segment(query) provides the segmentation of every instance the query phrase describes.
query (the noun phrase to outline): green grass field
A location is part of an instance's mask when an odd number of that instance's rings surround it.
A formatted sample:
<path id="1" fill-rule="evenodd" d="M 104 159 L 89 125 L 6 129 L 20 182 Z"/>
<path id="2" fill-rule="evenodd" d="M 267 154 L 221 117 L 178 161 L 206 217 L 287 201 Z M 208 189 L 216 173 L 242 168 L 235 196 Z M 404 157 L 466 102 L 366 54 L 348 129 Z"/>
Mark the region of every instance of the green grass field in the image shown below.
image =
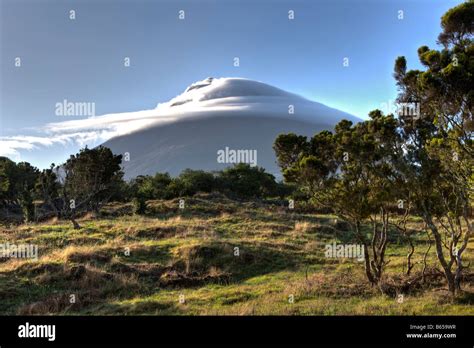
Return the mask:
<path id="1" fill-rule="evenodd" d="M 353 259 L 331 259 L 324 256 L 324 245 L 335 242 L 355 243 L 345 225 L 332 216 L 297 213 L 269 203 L 237 202 L 220 196 L 199 195 L 186 200 L 185 210 L 178 209 L 178 200 L 149 202 L 150 212 L 147 216 L 135 216 L 128 213 L 131 209 L 130 205 L 108 204 L 100 218 L 85 217 L 79 221 L 83 229 L 74 230 L 69 222 L 59 221 L 0 228 L 0 243 L 37 244 L 39 248 L 39 260 L 0 259 L 0 314 L 123 315 L 474 315 L 474 279 L 471 275 L 463 284 L 464 293 L 454 299 L 449 296 L 443 278 L 428 283 L 403 297 L 383 295 L 378 289 L 369 285 L 364 275 L 363 263 Z M 391 260 L 386 269 L 387 280 L 402 279 L 408 248 L 394 237 L 388 248 L 387 257 Z M 426 235 L 420 232 L 415 238 L 414 274 L 421 272 L 423 255 L 427 246 Z M 474 242 L 471 241 L 465 257 L 474 262 Z M 428 267 L 437 266 L 433 247 L 428 258 Z M 409 226 L 422 231 L 422 222 L 412 218 Z"/>

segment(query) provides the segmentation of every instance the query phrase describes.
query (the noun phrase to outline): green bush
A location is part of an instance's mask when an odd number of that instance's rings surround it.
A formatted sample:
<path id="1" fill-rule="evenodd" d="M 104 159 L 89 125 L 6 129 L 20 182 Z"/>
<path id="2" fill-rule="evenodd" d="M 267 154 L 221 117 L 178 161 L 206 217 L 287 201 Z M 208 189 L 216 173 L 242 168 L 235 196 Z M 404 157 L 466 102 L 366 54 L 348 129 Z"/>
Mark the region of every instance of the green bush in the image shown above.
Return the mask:
<path id="1" fill-rule="evenodd" d="M 278 187 L 274 176 L 268 173 L 266 173 L 264 168 L 256 167 L 252 167 L 248 164 L 240 163 L 232 167 L 227 168 L 220 172 L 218 177 L 219 187 L 222 192 L 235 195 L 246 198 L 259 198 L 269 196 L 274 196 L 277 192 Z"/>
<path id="2" fill-rule="evenodd" d="M 227 168 L 222 171 L 216 172 L 208 172 L 201 170 L 196 170 L 186 169 L 177 178 L 171 178 L 168 173 L 158 173 L 153 176 L 139 176 L 131 181 L 128 185 L 131 198 L 137 198 L 140 196 L 147 200 L 156 199 L 169 199 L 194 195 L 200 192 L 204 193 L 219 192 L 224 194 L 242 198 L 254 198 L 277 197 L 284 198 L 290 196 L 296 187 L 283 183 L 277 183 L 274 176 L 265 172 L 264 168 L 256 167 L 252 167 L 247 164 L 240 163 L 232 167 Z"/>
<path id="3" fill-rule="evenodd" d="M 142 215 L 146 213 L 147 209 L 147 204 L 146 199 L 142 196 L 139 195 L 138 197 L 134 197 L 132 201 L 133 207 L 133 213 L 138 215 Z"/>
<path id="4" fill-rule="evenodd" d="M 186 169 L 180 174 L 179 179 L 181 181 L 182 189 L 183 190 L 182 195 L 193 195 L 199 192 L 204 192 L 208 193 L 216 188 L 216 181 L 212 173 L 201 170 L 196 170 Z"/>

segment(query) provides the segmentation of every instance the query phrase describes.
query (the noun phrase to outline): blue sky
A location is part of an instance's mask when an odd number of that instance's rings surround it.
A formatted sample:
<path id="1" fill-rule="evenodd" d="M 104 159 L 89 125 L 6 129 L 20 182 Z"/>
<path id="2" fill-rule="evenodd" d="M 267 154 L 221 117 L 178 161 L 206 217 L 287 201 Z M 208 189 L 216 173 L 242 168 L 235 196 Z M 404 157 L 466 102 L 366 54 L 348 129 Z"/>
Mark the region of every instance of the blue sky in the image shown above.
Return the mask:
<path id="1" fill-rule="evenodd" d="M 178 95 L 191 83 L 209 77 L 243 77 L 261 81 L 364 118 L 368 112 L 395 98 L 396 88 L 392 75 L 394 60 L 399 55 L 405 55 L 411 68 L 419 67 L 415 51 L 422 45 L 435 46 L 440 29 L 440 17 L 450 8 L 462 2 L 450 0 L 282 0 L 156 0 L 95 0 L 62 1 L 48 0 L 0 0 L 1 59 L 0 94 L 0 137 L 24 135 L 38 135 L 38 130 L 47 123 L 63 121 L 55 115 L 55 104 L 63 99 L 95 102 L 96 115 L 149 109 Z M 78 149 L 78 144 L 43 148 L 39 151 L 23 150 L 12 156 L 41 167 L 66 159 L 68 154 Z M 178 20 L 178 10 L 185 10 L 185 20 Z M 288 10 L 295 10 L 295 20 L 288 20 Z M 240 57 L 240 67 L 233 67 L 233 57 Z M 70 9 L 76 10 L 76 20 L 69 20 Z M 123 66 L 124 57 L 130 57 L 131 67 Z M 21 67 L 15 67 L 15 57 L 21 57 Z M 343 67 L 343 57 L 349 57 L 349 67 Z M 399 10 L 403 11 L 403 20 L 398 19 Z"/>

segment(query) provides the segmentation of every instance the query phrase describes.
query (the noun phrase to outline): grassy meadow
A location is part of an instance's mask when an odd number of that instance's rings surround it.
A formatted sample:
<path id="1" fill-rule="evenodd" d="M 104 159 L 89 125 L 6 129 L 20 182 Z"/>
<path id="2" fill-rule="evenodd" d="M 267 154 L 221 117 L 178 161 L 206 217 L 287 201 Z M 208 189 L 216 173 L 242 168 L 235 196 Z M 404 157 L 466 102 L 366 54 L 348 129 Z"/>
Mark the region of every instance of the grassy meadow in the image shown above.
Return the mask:
<path id="1" fill-rule="evenodd" d="M 0 315 L 327 315 L 474 315 L 474 277 L 471 272 L 463 283 L 463 293 L 455 299 L 450 298 L 445 281 L 441 276 L 400 296 L 402 290 L 396 291 L 393 296 L 382 295 L 379 289 L 370 286 L 365 277 L 363 263 L 354 259 L 328 258 L 324 255 L 325 245 L 335 241 L 339 243 L 355 243 L 346 224 L 329 215 L 317 215 L 285 209 L 280 202 L 244 202 L 231 200 L 218 194 L 200 194 L 185 200 L 185 209 L 179 209 L 178 199 L 149 201 L 149 213 L 145 216 L 133 215 L 131 204 L 111 203 L 105 207 L 99 217 L 85 216 L 79 220 L 82 228 L 74 231 L 70 222 L 53 220 L 39 223 L 0 227 L 0 243 L 35 244 L 39 247 L 39 259 L 0 259 Z M 399 242 L 402 237 L 393 233 L 387 252 L 386 281 L 405 279 L 407 246 Z M 420 274 L 423 267 L 422 259 L 427 247 L 426 232 L 414 235 L 416 249 L 413 259 L 416 264 L 411 277 Z M 427 270 L 438 266 L 433 246 L 427 255 Z M 465 255 L 470 261 L 474 261 L 474 240 L 471 240 Z M 413 218 L 409 222 L 410 228 L 423 230 L 423 223 Z"/>

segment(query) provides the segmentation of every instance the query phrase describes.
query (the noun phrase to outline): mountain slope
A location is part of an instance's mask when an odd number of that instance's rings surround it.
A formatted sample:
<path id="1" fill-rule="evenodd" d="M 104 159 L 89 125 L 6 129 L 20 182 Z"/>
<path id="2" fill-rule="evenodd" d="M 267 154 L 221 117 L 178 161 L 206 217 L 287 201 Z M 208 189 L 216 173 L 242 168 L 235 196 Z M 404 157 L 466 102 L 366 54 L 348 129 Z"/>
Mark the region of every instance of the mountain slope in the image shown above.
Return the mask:
<path id="1" fill-rule="evenodd" d="M 309 136 L 322 129 L 330 129 L 343 118 L 358 122 L 357 118 L 348 114 L 263 83 L 239 78 L 225 78 L 217 79 L 209 78 L 193 84 L 186 89 L 184 93 L 166 103 L 158 105 L 156 109 L 157 119 L 163 119 L 162 115 L 171 115 L 170 121 L 156 123 L 130 133 L 113 138 L 102 144 L 112 149 L 113 153 L 130 154 L 130 161 L 124 161 L 125 178 L 129 179 L 139 175 L 153 174 L 159 171 L 176 175 L 186 168 L 210 170 L 221 169 L 233 163 L 219 163 L 217 159 L 218 151 L 227 148 L 231 150 L 256 150 L 257 165 L 266 168 L 268 172 L 280 176 L 272 145 L 278 134 L 292 132 Z"/>

